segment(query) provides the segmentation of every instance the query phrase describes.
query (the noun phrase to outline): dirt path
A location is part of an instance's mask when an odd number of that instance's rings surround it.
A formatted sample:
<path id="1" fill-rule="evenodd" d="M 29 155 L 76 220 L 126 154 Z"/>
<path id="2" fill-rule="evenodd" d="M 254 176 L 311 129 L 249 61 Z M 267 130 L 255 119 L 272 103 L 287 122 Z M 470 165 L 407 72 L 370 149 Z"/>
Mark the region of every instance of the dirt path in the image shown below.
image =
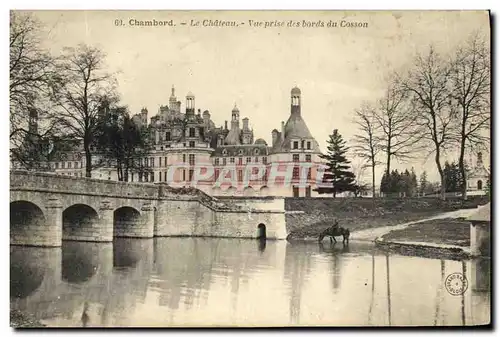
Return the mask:
<path id="1" fill-rule="evenodd" d="M 390 232 L 390 231 L 403 229 L 407 227 L 412 224 L 418 223 L 430 220 L 445 218 L 452 218 L 467 217 L 469 216 L 478 209 L 474 208 L 472 209 L 463 209 L 455 211 L 450 212 L 446 212 L 438 215 L 415 221 L 404 223 L 404 224 L 366 229 L 352 232 L 351 237 L 351 241 L 375 241 L 375 239 Z"/>

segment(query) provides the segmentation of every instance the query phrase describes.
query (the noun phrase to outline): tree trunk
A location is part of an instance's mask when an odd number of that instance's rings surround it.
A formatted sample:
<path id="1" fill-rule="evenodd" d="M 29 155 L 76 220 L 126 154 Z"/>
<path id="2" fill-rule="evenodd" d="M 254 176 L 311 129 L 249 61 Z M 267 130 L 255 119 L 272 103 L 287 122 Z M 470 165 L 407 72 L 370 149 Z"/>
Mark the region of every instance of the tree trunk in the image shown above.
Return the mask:
<path id="1" fill-rule="evenodd" d="M 373 159 L 372 162 L 372 197 L 374 200 L 376 191 L 375 184 L 375 167 L 376 165 Z"/>
<path id="2" fill-rule="evenodd" d="M 465 126 L 466 122 L 462 119 L 461 134 L 460 154 L 459 159 L 459 170 L 461 175 L 462 183 L 461 189 L 462 193 L 462 198 L 463 200 L 467 200 L 467 185 L 465 167 L 465 147 L 466 143 Z"/>
<path id="3" fill-rule="evenodd" d="M 438 146 L 436 149 L 435 161 L 438 169 L 438 170 L 441 180 L 441 191 L 440 196 L 442 200 L 445 200 L 446 198 L 446 183 L 443 169 L 442 168 L 440 161 L 440 150 Z"/>
<path id="4" fill-rule="evenodd" d="M 90 145 L 88 140 L 84 139 L 84 147 L 86 163 L 85 172 L 85 176 L 89 178 L 91 178 L 92 168 L 92 154 L 90 150 Z"/>

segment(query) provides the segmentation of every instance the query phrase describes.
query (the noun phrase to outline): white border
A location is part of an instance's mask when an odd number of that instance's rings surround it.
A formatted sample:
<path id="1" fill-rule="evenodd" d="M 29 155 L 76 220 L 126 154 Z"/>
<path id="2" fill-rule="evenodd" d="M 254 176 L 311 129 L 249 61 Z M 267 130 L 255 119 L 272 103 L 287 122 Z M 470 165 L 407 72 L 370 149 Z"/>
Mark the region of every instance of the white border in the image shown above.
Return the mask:
<path id="1" fill-rule="evenodd" d="M 1 260 L 3 273 L 9 270 L 9 231 L 7 215 L 9 211 L 7 200 L 9 199 L 8 188 L 9 184 L 8 133 L 8 98 L 7 94 L 8 86 L 8 52 L 8 33 L 9 9 L 192 9 L 231 9 L 238 10 L 253 9 L 257 10 L 266 9 L 301 9 L 305 10 L 322 9 L 343 9 L 374 10 L 417 9 L 424 10 L 451 9 L 456 10 L 491 9 L 494 14 L 499 3 L 497 0 L 453 1 L 446 2 L 433 0 L 407 1 L 376 1 L 345 0 L 332 2 L 309 0 L 291 0 L 272 3 L 268 0 L 257 0 L 241 2 L 213 0 L 209 2 L 187 0 L 172 2 L 143 0 L 139 1 L 124 0 L 118 1 L 96 0 L 76 1 L 72 2 L 61 0 L 46 1 L 42 3 L 36 0 L 26 1 L 16 1 L 8 0 L 1 3 L 2 28 L 0 35 L 4 51 L 0 54 L 2 58 L 1 77 L 1 99 L 4 115 L 3 121 L 0 125 L 1 139 L 5 139 L 0 148 L 0 152 L 4 160 L 0 161 L 2 170 L 0 181 L 3 193 L 2 213 L 5 217 L 3 221 L 2 231 L 3 245 L 6 253 Z M 10 335 L 14 333 L 9 326 L 9 278 L 5 276 L 1 278 L 3 299 L 0 314 L 2 334 Z M 330 334 L 332 333 L 345 335 L 347 331 L 324 331 L 320 333 Z M 441 334 L 441 330 L 418 332 L 424 334 Z M 498 35 L 494 34 L 494 44 L 498 46 Z M 259 331 L 259 335 L 266 335 L 272 332 Z M 127 333 L 142 334 L 146 332 L 131 331 Z M 498 86 L 495 86 L 495 93 L 498 98 Z M 496 174 L 497 162 L 495 161 L 494 169 Z M 180 332 L 166 331 L 170 334 Z M 493 55 L 493 62 L 498 58 Z M 128 332 L 120 331 L 120 335 Z M 91 332 L 84 332 L 86 336 Z M 467 330 L 466 334 L 473 333 Z M 495 145 L 499 145 L 495 139 Z M 299 332 L 308 334 L 311 332 Z M 386 330 L 380 332 L 385 334 Z M 498 122 L 498 115 L 495 120 Z M 494 191 L 497 188 L 495 183 Z M 353 333 L 360 333 L 358 330 Z"/>

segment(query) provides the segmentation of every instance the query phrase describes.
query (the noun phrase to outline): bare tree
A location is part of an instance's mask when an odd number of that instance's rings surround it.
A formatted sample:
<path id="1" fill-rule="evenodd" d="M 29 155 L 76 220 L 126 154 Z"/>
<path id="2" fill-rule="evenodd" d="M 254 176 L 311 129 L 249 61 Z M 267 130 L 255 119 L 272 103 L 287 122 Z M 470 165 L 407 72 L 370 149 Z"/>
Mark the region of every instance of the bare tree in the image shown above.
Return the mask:
<path id="1" fill-rule="evenodd" d="M 359 133 L 353 137 L 354 146 L 352 147 L 354 154 L 363 159 L 364 165 L 371 168 L 372 182 L 372 189 L 373 199 L 376 195 L 375 186 L 376 167 L 379 163 L 377 160 L 378 153 L 381 148 L 380 143 L 381 142 L 379 125 L 377 121 L 375 108 L 367 103 L 363 103 L 361 107 L 355 111 L 354 123 L 358 126 Z"/>
<path id="2" fill-rule="evenodd" d="M 11 11 L 10 16 L 10 41 L 9 50 L 10 54 L 9 67 L 10 131 L 11 155 L 16 162 L 20 163 L 26 168 L 36 166 L 40 152 L 39 146 L 41 142 L 50 142 L 57 137 L 58 129 L 56 124 L 47 121 L 47 111 L 50 107 L 48 100 L 51 86 L 61 79 L 54 66 L 55 60 L 41 45 L 40 38 L 41 25 L 32 15 Z"/>
<path id="3" fill-rule="evenodd" d="M 467 148 L 475 150 L 485 147 L 488 142 L 487 130 L 489 129 L 490 119 L 491 113 L 490 108 L 490 64 L 489 53 L 484 41 L 477 35 L 472 35 L 464 46 L 458 48 L 451 63 L 451 69 L 450 76 L 452 88 L 452 96 L 458 107 L 458 112 L 459 126 L 457 129 L 457 138 L 460 143 L 459 168 L 461 176 L 464 180 L 466 175 L 465 152 Z M 462 197 L 467 200 L 467 186 L 465 182 L 462 186 Z"/>
<path id="4" fill-rule="evenodd" d="M 445 178 L 441 162 L 441 158 L 448 148 L 453 138 L 453 129 L 456 118 L 456 107 L 451 104 L 450 87 L 450 68 L 431 45 L 427 54 L 423 56 L 419 54 L 416 58 L 413 68 L 401 83 L 401 87 L 409 94 L 412 100 L 413 106 L 418 116 L 419 124 L 422 128 L 423 139 L 426 145 L 430 145 L 431 149 L 428 154 L 434 153 L 434 157 L 441 181 L 441 198 L 445 200 L 445 193 L 446 189 Z"/>
<path id="5" fill-rule="evenodd" d="M 85 153 L 86 171 L 86 176 L 90 178 L 94 164 L 92 160 L 93 156 L 92 146 L 96 145 L 99 133 L 100 115 L 105 114 L 110 105 L 117 101 L 114 76 L 106 71 L 104 62 L 106 57 L 100 49 L 80 44 L 77 48 L 66 48 L 62 60 L 57 67 L 65 80 L 63 84 L 53 89 L 52 99 L 57 109 L 52 113 L 52 118 L 62 125 L 71 137 L 80 141 Z"/>
<path id="6" fill-rule="evenodd" d="M 378 101 L 378 109 L 374 115 L 383 136 L 383 140 L 379 145 L 386 158 L 386 174 L 390 175 L 391 161 L 394 157 L 400 160 L 407 160 L 413 157 L 419 152 L 418 145 L 421 139 L 421 133 L 418 129 L 418 116 L 411 108 L 411 102 L 407 91 L 402 88 L 399 82 L 398 75 L 393 75 L 388 81 L 384 96 Z"/>

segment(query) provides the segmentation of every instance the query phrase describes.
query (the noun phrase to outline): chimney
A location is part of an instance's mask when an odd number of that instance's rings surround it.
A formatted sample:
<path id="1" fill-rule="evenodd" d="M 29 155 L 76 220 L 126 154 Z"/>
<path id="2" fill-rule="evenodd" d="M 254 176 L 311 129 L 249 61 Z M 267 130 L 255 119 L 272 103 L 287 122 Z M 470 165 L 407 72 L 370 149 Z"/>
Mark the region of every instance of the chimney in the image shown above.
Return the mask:
<path id="1" fill-rule="evenodd" d="M 228 122 L 226 119 L 225 124 L 225 130 L 229 129 L 228 128 Z"/>
<path id="2" fill-rule="evenodd" d="M 281 123 L 281 136 L 283 140 L 285 137 L 285 123 L 283 120 Z"/>
<path id="3" fill-rule="evenodd" d="M 243 131 L 248 131 L 249 129 L 249 119 L 245 117 L 243 120 Z"/>

